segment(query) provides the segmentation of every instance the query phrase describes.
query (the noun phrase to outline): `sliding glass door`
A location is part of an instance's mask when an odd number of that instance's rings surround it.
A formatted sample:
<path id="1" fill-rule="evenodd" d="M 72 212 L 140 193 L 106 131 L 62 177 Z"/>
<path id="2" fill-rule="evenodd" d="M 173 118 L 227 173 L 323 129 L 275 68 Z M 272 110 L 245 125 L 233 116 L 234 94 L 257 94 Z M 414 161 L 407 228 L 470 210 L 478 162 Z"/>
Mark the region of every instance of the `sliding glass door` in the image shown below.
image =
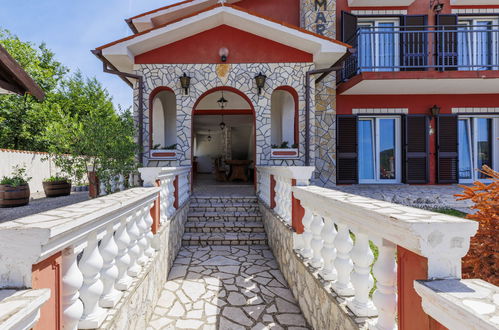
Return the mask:
<path id="1" fill-rule="evenodd" d="M 359 183 L 399 183 L 401 174 L 400 131 L 400 117 L 360 117 L 358 124 L 358 139 L 359 143 L 358 147 L 359 163 Z"/>
<path id="2" fill-rule="evenodd" d="M 499 166 L 499 137 L 499 118 L 475 117 L 461 117 L 458 124 L 459 144 L 459 179 L 461 183 L 469 183 L 475 180 L 487 179 L 482 173 L 476 170 L 481 168 L 485 165 L 497 169 Z"/>

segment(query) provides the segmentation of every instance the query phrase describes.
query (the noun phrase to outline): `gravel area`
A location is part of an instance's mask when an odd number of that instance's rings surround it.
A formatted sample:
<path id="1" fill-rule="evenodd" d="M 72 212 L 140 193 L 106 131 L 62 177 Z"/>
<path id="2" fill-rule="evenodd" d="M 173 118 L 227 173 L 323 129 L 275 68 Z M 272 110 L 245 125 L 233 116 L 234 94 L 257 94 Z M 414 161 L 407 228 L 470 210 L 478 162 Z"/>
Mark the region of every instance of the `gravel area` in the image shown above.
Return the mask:
<path id="1" fill-rule="evenodd" d="M 85 192 L 73 192 L 71 195 L 51 198 L 46 198 L 44 193 L 37 193 L 31 194 L 31 199 L 29 204 L 25 206 L 10 208 L 0 208 L 0 223 L 20 218 L 42 212 L 50 210 L 85 201 L 89 199 L 88 192 L 84 191 Z"/>

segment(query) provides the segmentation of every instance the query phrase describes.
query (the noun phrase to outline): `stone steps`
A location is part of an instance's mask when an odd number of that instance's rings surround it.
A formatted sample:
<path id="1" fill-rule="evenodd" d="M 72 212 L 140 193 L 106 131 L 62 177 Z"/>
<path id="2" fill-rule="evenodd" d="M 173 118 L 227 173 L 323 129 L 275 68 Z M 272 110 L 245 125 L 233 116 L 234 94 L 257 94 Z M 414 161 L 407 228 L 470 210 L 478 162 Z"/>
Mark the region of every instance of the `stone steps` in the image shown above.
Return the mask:
<path id="1" fill-rule="evenodd" d="M 194 196 L 191 200 L 183 237 L 182 241 L 182 245 L 199 245 L 203 246 L 212 245 L 256 245 L 267 244 L 267 238 L 263 224 L 256 196 L 227 197 L 221 196 Z"/>
<path id="2" fill-rule="evenodd" d="M 263 245 L 267 244 L 267 237 L 265 233 L 241 233 L 228 232 L 224 233 L 184 233 L 182 241 L 182 245 L 199 245 L 203 246 L 212 245 Z"/>
<path id="3" fill-rule="evenodd" d="M 259 221 L 251 222 L 253 221 L 229 221 L 231 222 L 213 221 L 208 222 L 202 221 L 196 221 L 194 222 L 187 222 L 185 226 L 185 232 L 192 233 L 219 233 L 226 232 L 249 233 L 265 233 L 263 222 Z"/>

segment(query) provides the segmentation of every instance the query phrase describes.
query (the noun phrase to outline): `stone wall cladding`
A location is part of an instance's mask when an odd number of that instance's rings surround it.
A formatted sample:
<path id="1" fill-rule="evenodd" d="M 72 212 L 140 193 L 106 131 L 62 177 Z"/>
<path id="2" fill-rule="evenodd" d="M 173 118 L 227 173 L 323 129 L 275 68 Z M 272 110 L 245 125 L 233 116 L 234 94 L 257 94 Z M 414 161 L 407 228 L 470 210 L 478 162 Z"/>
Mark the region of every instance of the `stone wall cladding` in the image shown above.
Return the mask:
<path id="1" fill-rule="evenodd" d="M 331 73 L 322 81 L 316 85 L 315 100 L 315 121 L 316 137 L 315 142 L 316 146 L 315 161 L 316 171 L 314 175 L 314 183 L 320 186 L 331 187 L 335 185 L 336 181 L 336 77 L 335 73 Z M 326 36 L 332 38 L 336 38 L 336 0 L 301 0 L 301 26 L 306 29 Z"/>
<path id="2" fill-rule="evenodd" d="M 283 221 L 272 211 L 260 201 L 260 208 L 262 213 L 262 217 L 270 246 L 276 259 L 280 269 L 288 283 L 306 319 L 314 329 L 344 330 L 365 328 L 366 324 L 366 319 L 360 318 L 355 318 L 353 314 L 347 309 L 345 300 L 335 295 L 331 290 L 328 285 L 321 281 L 316 272 L 297 254 L 293 250 L 293 229 Z"/>
<path id="3" fill-rule="evenodd" d="M 156 305 L 171 268 L 181 246 L 181 242 L 189 207 L 189 202 L 179 209 L 171 220 L 162 224 L 160 230 L 155 237 L 155 242 L 159 247 L 155 255 L 143 269 L 119 302 L 116 307 L 111 310 L 109 315 L 102 325 L 100 329 L 145 329 L 152 316 L 153 310 Z"/>
<path id="4" fill-rule="evenodd" d="M 297 166 L 304 166 L 305 132 L 305 95 L 304 80 L 306 72 L 314 68 L 313 63 L 244 63 L 238 64 L 143 64 L 135 66 L 135 73 L 144 76 L 144 164 L 151 166 L 187 166 L 191 164 L 191 150 L 192 110 L 195 103 L 202 94 L 211 89 L 224 86 L 236 88 L 243 93 L 251 100 L 256 112 L 256 165 Z M 149 140 L 149 95 L 156 88 L 161 86 L 169 87 L 175 92 L 177 103 L 177 147 L 182 155 L 178 161 L 155 161 L 148 164 Z M 279 86 L 290 86 L 295 89 L 299 96 L 299 142 L 300 158 L 296 160 L 274 160 L 270 158 L 271 144 L 271 118 L 270 113 L 272 92 Z M 179 77 L 185 72 L 191 77 L 189 95 L 185 95 L 180 85 Z M 260 71 L 267 76 L 266 85 L 259 96 L 254 78 Z M 315 127 L 311 126 L 311 158 L 313 163 L 315 148 Z M 138 89 L 135 85 L 134 96 L 134 113 L 136 121 L 138 117 Z M 311 110 L 311 119 L 315 116 L 315 103 L 312 99 Z M 312 89 L 312 95 L 316 90 Z"/>

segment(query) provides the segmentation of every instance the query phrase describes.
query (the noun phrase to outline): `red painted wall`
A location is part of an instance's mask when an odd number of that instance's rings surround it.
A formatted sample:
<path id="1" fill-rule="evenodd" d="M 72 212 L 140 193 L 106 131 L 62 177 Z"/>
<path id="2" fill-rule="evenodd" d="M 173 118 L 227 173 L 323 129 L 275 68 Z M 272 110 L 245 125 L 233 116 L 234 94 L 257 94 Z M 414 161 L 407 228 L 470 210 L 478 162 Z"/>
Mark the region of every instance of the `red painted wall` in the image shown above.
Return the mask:
<path id="1" fill-rule="evenodd" d="M 258 13 L 264 16 L 290 24 L 297 26 L 300 26 L 300 0 L 271 0 L 273 1 L 265 0 L 244 0 L 239 2 L 235 3 L 235 5 Z"/>
<path id="2" fill-rule="evenodd" d="M 136 64 L 184 64 L 188 63 L 192 64 L 203 63 L 221 63 L 219 55 L 219 49 L 226 46 L 229 50 L 229 55 L 226 63 L 260 63 L 283 62 L 313 62 L 313 55 L 296 49 L 255 35 L 226 25 L 222 25 L 217 27 L 173 43 L 136 56 L 135 61 Z"/>
<path id="3" fill-rule="evenodd" d="M 477 95 L 337 95 L 337 114 L 352 114 L 352 109 L 357 108 L 408 108 L 410 114 L 429 114 L 429 109 L 434 105 L 438 105 L 441 109 L 441 114 L 450 114 L 453 107 L 499 107 L 499 98 L 497 94 L 479 94 Z M 430 135 L 430 184 L 436 184 L 436 134 Z M 435 120 L 431 120 L 431 125 L 435 131 Z"/>

